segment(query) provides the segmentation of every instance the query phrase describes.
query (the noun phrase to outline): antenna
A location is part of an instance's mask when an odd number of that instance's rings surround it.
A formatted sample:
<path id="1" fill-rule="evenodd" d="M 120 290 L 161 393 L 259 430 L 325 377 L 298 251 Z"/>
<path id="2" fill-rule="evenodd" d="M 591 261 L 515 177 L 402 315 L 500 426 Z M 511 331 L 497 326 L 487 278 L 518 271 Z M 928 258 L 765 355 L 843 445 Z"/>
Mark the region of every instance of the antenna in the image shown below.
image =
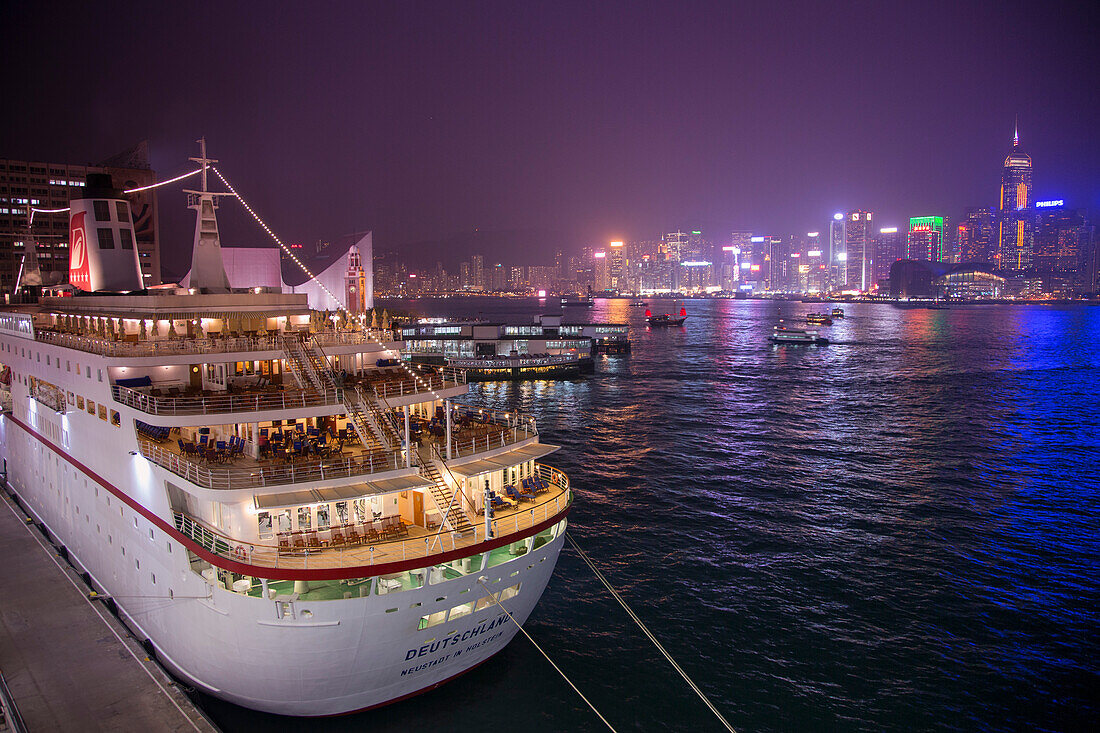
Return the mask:
<path id="1" fill-rule="evenodd" d="M 1014 143 L 1013 141 L 1014 148 L 1018 147 L 1019 143 L 1018 124 L 1018 112 L 1015 118 L 1014 139 Z"/>

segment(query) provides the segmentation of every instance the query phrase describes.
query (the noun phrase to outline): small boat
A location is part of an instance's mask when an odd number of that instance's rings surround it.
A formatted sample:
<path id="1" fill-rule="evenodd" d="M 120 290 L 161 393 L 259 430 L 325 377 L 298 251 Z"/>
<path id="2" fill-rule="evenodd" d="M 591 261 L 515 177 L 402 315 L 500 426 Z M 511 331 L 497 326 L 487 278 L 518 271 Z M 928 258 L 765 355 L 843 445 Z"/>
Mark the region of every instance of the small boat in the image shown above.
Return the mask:
<path id="1" fill-rule="evenodd" d="M 630 303 L 630 307 L 646 307 L 647 305 L 645 301 L 637 300 Z"/>
<path id="2" fill-rule="evenodd" d="M 845 314 L 843 309 L 839 307 L 834 307 L 831 312 L 831 317 L 835 319 L 838 318 L 844 318 Z"/>
<path id="3" fill-rule="evenodd" d="M 827 313 L 810 313 L 805 316 L 807 323 L 817 325 L 832 325 L 832 319 Z"/>
<path id="4" fill-rule="evenodd" d="M 821 346 L 828 345 L 828 339 L 820 336 L 816 331 L 786 327 L 781 323 L 773 327 L 773 333 L 768 340 L 775 344 L 804 345 L 814 345 Z"/>
<path id="5" fill-rule="evenodd" d="M 949 310 L 950 306 L 944 303 L 936 301 L 934 301 L 924 306 L 927 310 Z"/>
<path id="6" fill-rule="evenodd" d="M 687 316 L 685 307 L 681 307 L 679 316 L 674 316 L 668 313 L 659 315 L 653 315 L 649 309 L 645 310 L 645 315 L 648 325 L 652 327 L 683 326 Z"/>
<path id="7" fill-rule="evenodd" d="M 571 307 L 569 306 L 582 307 L 592 307 L 594 303 L 592 296 L 576 295 L 570 295 L 561 298 L 561 302 L 562 306 Z"/>

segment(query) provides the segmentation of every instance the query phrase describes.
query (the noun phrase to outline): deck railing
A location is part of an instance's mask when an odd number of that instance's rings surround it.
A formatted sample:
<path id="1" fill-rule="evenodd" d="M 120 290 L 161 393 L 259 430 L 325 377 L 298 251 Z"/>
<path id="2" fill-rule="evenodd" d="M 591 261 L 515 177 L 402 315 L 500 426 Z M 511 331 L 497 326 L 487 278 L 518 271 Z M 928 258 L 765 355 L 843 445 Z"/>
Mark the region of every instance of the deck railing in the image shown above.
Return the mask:
<path id="1" fill-rule="evenodd" d="M 407 395 L 420 394 L 433 390 L 437 391 L 454 387 L 466 383 L 465 370 L 445 367 L 442 374 L 433 373 L 421 375 L 415 379 L 410 377 L 392 381 L 388 381 L 370 385 L 376 396 L 385 399 L 398 398 Z"/>
<path id="2" fill-rule="evenodd" d="M 138 341 L 115 340 L 102 337 L 35 329 L 35 340 L 105 356 L 134 357 L 191 354 L 269 351 L 281 351 L 280 334 L 265 336 L 221 337 L 203 337 L 189 338 L 180 336 Z M 312 336 L 323 345 L 352 345 L 375 344 L 376 340 L 385 343 L 393 340 L 392 332 L 376 330 L 369 333 L 356 331 L 340 332 L 320 332 Z"/>
<path id="3" fill-rule="evenodd" d="M 322 393 L 306 390 L 273 390 L 260 392 L 202 397 L 158 397 L 117 384 L 111 386 L 115 401 L 151 415 L 192 415 L 272 410 L 286 410 L 321 406 L 342 405 L 338 391 L 328 390 Z"/>
<path id="4" fill-rule="evenodd" d="M 451 444 L 451 459 L 458 458 L 499 448 L 531 438 L 537 437 L 538 433 L 535 419 L 531 416 L 496 411 L 482 410 L 464 405 L 455 405 L 456 416 L 472 418 L 474 429 L 480 434 L 464 436 L 452 433 Z M 478 426 L 484 426 L 485 430 L 480 430 Z"/>
<path id="5" fill-rule="evenodd" d="M 345 567 L 364 567 L 395 562 L 422 559 L 425 567 L 432 565 L 432 557 L 481 543 L 487 540 L 483 521 L 476 524 L 472 533 L 459 537 L 445 530 L 420 536 L 383 540 L 357 546 L 349 546 L 287 549 L 267 541 L 259 542 L 232 538 L 209 527 L 185 513 L 173 511 L 175 526 L 182 533 L 211 553 L 225 559 L 261 567 L 291 569 L 329 569 Z M 572 500 L 568 478 L 559 470 L 537 463 L 538 474 L 552 486 L 550 491 L 532 502 L 518 505 L 515 509 L 497 512 L 491 523 L 491 539 L 522 532 L 559 514 L 567 508 Z M 314 531 L 321 539 L 335 531 L 346 532 L 352 525 Z"/>
<path id="6" fill-rule="evenodd" d="M 154 463 L 201 487 L 218 490 L 226 490 L 272 486 L 356 477 L 397 470 L 405 467 L 403 451 L 377 451 L 365 455 L 339 458 L 300 460 L 284 463 L 275 461 L 250 467 L 222 467 L 205 465 L 198 460 L 167 449 L 139 435 L 139 447 L 143 456 Z"/>
<path id="7" fill-rule="evenodd" d="M 313 334 L 313 339 L 323 347 L 330 347 L 344 345 L 353 345 L 385 343 L 393 341 L 393 334 L 392 330 L 374 329 L 368 329 L 360 331 L 321 331 Z"/>
<path id="8" fill-rule="evenodd" d="M 141 341 L 118 341 L 92 336 L 88 336 L 52 331 L 36 330 L 35 337 L 37 341 L 110 357 L 135 357 L 217 353 L 226 353 L 281 350 L 276 337 L 200 338 L 169 338 Z"/>

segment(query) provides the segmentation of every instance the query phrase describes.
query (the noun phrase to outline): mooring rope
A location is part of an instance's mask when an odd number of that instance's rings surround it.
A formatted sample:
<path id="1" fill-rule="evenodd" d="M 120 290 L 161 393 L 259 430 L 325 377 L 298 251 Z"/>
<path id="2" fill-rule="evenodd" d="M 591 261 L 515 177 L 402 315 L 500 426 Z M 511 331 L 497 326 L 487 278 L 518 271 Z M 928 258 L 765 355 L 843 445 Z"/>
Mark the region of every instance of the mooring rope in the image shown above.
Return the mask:
<path id="1" fill-rule="evenodd" d="M 516 620 L 510 611 L 501 604 L 496 595 L 488 587 L 483 580 L 479 579 L 478 583 L 488 592 L 489 596 L 498 607 L 507 614 L 512 621 L 532 644 L 599 718 L 613 733 L 617 733 L 615 729 L 609 722 L 542 648 Z"/>
<path id="2" fill-rule="evenodd" d="M 646 625 L 630 607 L 623 598 L 613 587 L 591 559 L 578 545 L 571 535 L 567 533 L 566 538 L 579 555 L 609 592 L 630 616 L 638 626 L 661 653 L 730 733 L 736 733 L 735 730 L 699 687 L 680 666 L 653 634 Z"/>

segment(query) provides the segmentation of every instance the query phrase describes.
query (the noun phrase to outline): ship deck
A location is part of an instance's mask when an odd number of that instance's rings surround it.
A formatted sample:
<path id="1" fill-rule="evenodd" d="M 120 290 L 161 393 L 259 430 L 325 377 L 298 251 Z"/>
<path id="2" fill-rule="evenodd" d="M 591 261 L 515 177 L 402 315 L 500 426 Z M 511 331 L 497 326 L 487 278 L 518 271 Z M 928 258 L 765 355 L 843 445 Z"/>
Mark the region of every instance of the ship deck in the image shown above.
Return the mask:
<path id="1" fill-rule="evenodd" d="M 325 457 L 295 455 L 293 446 L 289 449 L 279 448 L 273 457 L 255 458 L 242 453 L 231 457 L 219 456 L 216 449 L 203 454 L 185 453 L 179 442 L 189 445 L 189 441 L 174 435 L 169 439 L 158 443 L 145 437 L 139 438 L 139 447 L 142 455 L 154 463 L 204 488 L 229 490 L 257 488 L 368 475 L 405 468 L 402 452 L 366 448 L 360 445 L 344 445 L 342 449 Z"/>
<path id="2" fill-rule="evenodd" d="M 475 547 L 486 541 L 484 516 L 472 517 L 474 531 L 458 537 L 444 528 L 432 528 L 403 524 L 404 535 L 398 536 L 386 531 L 382 522 L 356 523 L 302 533 L 317 540 L 316 547 L 279 546 L 275 539 L 269 544 L 248 542 L 228 537 L 178 511 L 174 516 L 177 529 L 213 554 L 236 563 L 262 568 L 286 570 L 310 570 L 352 568 L 367 570 L 371 567 L 420 560 Z M 539 464 L 537 469 L 550 488 L 532 498 L 522 500 L 507 508 L 496 509 L 491 520 L 492 538 L 498 538 L 523 533 L 556 516 L 568 508 L 571 499 L 568 478 L 556 469 Z M 368 528 L 376 530 L 383 539 L 350 545 L 346 542 L 349 532 L 353 530 L 361 537 L 366 536 Z M 341 543 L 333 535 L 338 531 L 345 540 Z M 278 573 L 268 573 L 263 577 L 278 577 Z M 291 535 L 286 535 L 287 544 L 292 546 Z"/>

